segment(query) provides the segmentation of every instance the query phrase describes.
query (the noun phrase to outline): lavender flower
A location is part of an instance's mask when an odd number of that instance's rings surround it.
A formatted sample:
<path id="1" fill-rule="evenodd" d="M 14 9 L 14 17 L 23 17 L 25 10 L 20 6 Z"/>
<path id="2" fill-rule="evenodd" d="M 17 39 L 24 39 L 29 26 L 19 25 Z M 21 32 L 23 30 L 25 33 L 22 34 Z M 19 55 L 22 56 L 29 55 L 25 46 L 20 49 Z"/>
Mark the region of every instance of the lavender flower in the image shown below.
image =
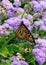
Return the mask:
<path id="1" fill-rule="evenodd" d="M 35 12 L 39 12 L 43 11 L 43 9 L 41 5 L 39 5 L 41 4 L 36 1 L 32 1 L 31 4 L 31 6 Z"/>
<path id="2" fill-rule="evenodd" d="M 16 7 L 21 6 L 21 1 L 19 0 L 14 0 L 13 6 L 14 4 Z"/>
<path id="3" fill-rule="evenodd" d="M 33 9 L 34 9 L 35 12 L 39 12 L 43 11 L 42 5 L 41 7 L 40 4 L 36 4 L 38 5 L 35 5 Z"/>
<path id="4" fill-rule="evenodd" d="M 13 12 L 10 10 L 8 10 L 7 13 L 7 17 L 10 18 L 10 17 L 14 17 L 14 12 Z"/>
<path id="5" fill-rule="evenodd" d="M 37 21 L 35 21 L 33 25 L 37 27 L 38 26 L 44 25 L 44 22 L 41 20 Z"/>
<path id="6" fill-rule="evenodd" d="M 46 39 L 37 39 L 36 42 L 37 43 L 33 50 L 34 51 L 32 51 L 36 58 L 36 61 L 40 64 L 38 65 L 42 65 L 46 60 Z"/>
<path id="7" fill-rule="evenodd" d="M 20 12 L 24 13 L 24 9 L 22 8 L 18 8 L 18 12 Z"/>
<path id="8" fill-rule="evenodd" d="M 9 24 L 10 26 L 15 27 L 21 23 L 21 19 L 16 17 L 12 17 L 14 18 L 11 18 L 5 21 L 5 22 Z"/>
<path id="9" fill-rule="evenodd" d="M 31 1 L 31 6 L 32 8 L 39 3 L 36 1 Z"/>
<path id="10" fill-rule="evenodd" d="M 13 26 L 12 28 L 9 24 L 5 23 L 1 26 L 4 26 L 5 29 L 13 30 Z"/>
<path id="11" fill-rule="evenodd" d="M 20 62 L 19 61 L 15 61 L 10 65 L 20 65 Z"/>
<path id="12" fill-rule="evenodd" d="M 41 4 L 42 8 L 46 10 L 46 1 L 40 1 L 40 6 Z"/>
<path id="13" fill-rule="evenodd" d="M 46 40 L 44 39 L 39 38 L 39 39 L 36 40 L 36 44 L 37 43 L 42 45 L 42 42 L 44 44 L 45 43 L 46 45 Z"/>
<path id="14" fill-rule="evenodd" d="M 46 18 L 46 12 L 43 12 L 42 17 L 42 18 Z"/>
<path id="15" fill-rule="evenodd" d="M 13 7 L 12 3 L 8 0 L 2 0 L 1 5 L 2 5 L 8 10 L 12 8 L 13 8 Z"/>
<path id="16" fill-rule="evenodd" d="M 30 24 L 29 20 L 24 18 L 20 19 L 22 18 L 16 17 L 12 17 L 14 18 L 11 18 L 5 21 L 6 23 L 13 27 L 14 27 L 15 31 L 19 26 L 20 24 L 23 20 L 23 22 L 31 32 L 32 26 Z"/>
<path id="17" fill-rule="evenodd" d="M 45 58 L 42 58 L 38 56 L 36 56 L 36 61 L 40 64 L 38 65 L 42 65 L 45 61 Z"/>
<path id="18" fill-rule="evenodd" d="M 9 58 L 12 62 L 13 61 L 20 60 L 15 56 L 13 56 Z"/>
<path id="19" fill-rule="evenodd" d="M 29 14 L 28 16 L 27 14 L 27 19 L 30 20 L 32 20 L 33 16 Z"/>
<path id="20" fill-rule="evenodd" d="M 10 65 L 27 65 L 29 64 L 25 61 L 12 61 L 14 62 Z"/>
<path id="21" fill-rule="evenodd" d="M 25 61 L 21 61 L 21 65 L 27 65 L 29 64 Z"/>
<path id="22" fill-rule="evenodd" d="M 46 26 L 42 25 L 40 28 L 40 30 L 42 30 L 46 31 Z"/>

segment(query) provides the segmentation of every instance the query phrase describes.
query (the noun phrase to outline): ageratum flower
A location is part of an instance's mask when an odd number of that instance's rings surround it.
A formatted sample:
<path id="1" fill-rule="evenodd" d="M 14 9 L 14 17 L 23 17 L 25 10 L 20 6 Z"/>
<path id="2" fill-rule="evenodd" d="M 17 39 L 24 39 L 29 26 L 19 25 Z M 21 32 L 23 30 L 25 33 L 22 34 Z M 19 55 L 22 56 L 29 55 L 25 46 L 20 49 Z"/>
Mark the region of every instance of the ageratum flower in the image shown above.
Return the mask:
<path id="1" fill-rule="evenodd" d="M 42 18 L 46 18 L 46 12 L 43 12 L 42 17 Z"/>
<path id="2" fill-rule="evenodd" d="M 32 26 L 30 24 L 29 20 L 24 18 L 17 17 L 13 17 L 11 18 L 6 20 L 5 22 L 11 26 L 14 27 L 15 30 L 18 28 L 22 21 L 23 21 L 23 22 L 31 32 Z"/>
<path id="3" fill-rule="evenodd" d="M 20 60 L 15 56 L 13 56 L 9 58 L 12 62 L 13 61 Z"/>
<path id="4" fill-rule="evenodd" d="M 36 42 L 37 43 L 34 47 L 33 51 L 32 51 L 35 56 L 36 60 L 39 64 L 40 65 L 42 65 L 46 60 L 46 39 L 37 39 Z"/>
<path id="5" fill-rule="evenodd" d="M 45 58 L 42 58 L 38 56 L 36 56 L 36 61 L 40 64 L 38 65 L 43 65 L 44 61 L 45 63 Z"/>
<path id="6" fill-rule="evenodd" d="M 37 21 L 35 21 L 33 25 L 36 27 L 39 26 L 44 25 L 44 22 L 41 20 Z"/>
<path id="7" fill-rule="evenodd" d="M 10 25 L 10 26 L 15 27 L 21 23 L 21 19 L 17 17 L 13 17 L 11 18 L 6 20 L 5 22 Z"/>
<path id="8" fill-rule="evenodd" d="M 31 1 L 31 6 L 32 8 L 39 3 L 36 1 Z"/>
<path id="9" fill-rule="evenodd" d="M 2 2 L 0 4 L 2 5 L 8 10 L 12 8 L 13 8 L 13 7 L 12 3 L 8 0 L 2 0 Z"/>
<path id="10" fill-rule="evenodd" d="M 31 4 L 32 9 L 33 7 L 34 12 L 39 12 L 43 11 L 43 9 L 41 5 L 39 5 L 41 4 L 36 1 L 32 1 Z"/>
<path id="11" fill-rule="evenodd" d="M 46 31 L 46 26 L 44 25 L 43 24 L 40 28 L 40 30 L 42 30 Z"/>
<path id="12" fill-rule="evenodd" d="M 42 43 L 46 45 L 46 39 L 42 39 L 40 38 L 36 40 L 36 44 L 37 43 L 42 45 Z"/>
<path id="13" fill-rule="evenodd" d="M 29 20 L 32 20 L 33 16 L 29 14 L 28 14 L 26 18 Z"/>
<path id="14" fill-rule="evenodd" d="M 42 5 L 41 7 L 40 4 L 36 4 L 38 5 L 35 5 L 33 9 L 34 9 L 35 12 L 39 12 L 43 11 Z"/>
<path id="15" fill-rule="evenodd" d="M 29 64 L 25 61 L 12 61 L 14 62 L 10 65 L 27 65 Z"/>
<path id="16" fill-rule="evenodd" d="M 21 6 L 21 1 L 19 0 L 14 0 L 14 1 L 13 5 L 16 6 L 16 7 Z"/>
<path id="17" fill-rule="evenodd" d="M 20 62 L 18 61 L 12 61 L 14 62 L 10 65 L 20 65 Z"/>
<path id="18" fill-rule="evenodd" d="M 21 61 L 21 65 L 27 65 L 29 64 L 25 61 Z"/>
<path id="19" fill-rule="evenodd" d="M 8 33 L 7 30 L 3 27 L 5 26 L 0 25 L 0 35 L 9 35 L 9 31 Z"/>
<path id="20" fill-rule="evenodd" d="M 13 30 L 12 26 L 8 25 L 10 24 L 4 23 L 2 26 L 6 29 Z"/>
<path id="21" fill-rule="evenodd" d="M 46 1 L 40 1 L 40 4 L 45 11 L 46 9 Z"/>
<path id="22" fill-rule="evenodd" d="M 33 26 L 36 28 L 39 26 L 40 28 L 40 30 L 46 31 L 46 19 L 44 18 L 43 20 L 39 20 L 34 22 Z"/>

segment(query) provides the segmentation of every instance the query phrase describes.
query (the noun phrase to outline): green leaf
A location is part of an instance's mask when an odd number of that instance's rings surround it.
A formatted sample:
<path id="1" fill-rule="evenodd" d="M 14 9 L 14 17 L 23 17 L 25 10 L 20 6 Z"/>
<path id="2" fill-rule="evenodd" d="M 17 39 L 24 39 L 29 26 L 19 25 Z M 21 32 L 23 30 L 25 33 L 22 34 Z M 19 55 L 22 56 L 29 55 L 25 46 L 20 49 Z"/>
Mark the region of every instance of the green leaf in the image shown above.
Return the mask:
<path id="1" fill-rule="evenodd" d="M 9 53 L 9 52 L 6 46 L 2 46 L 2 48 L 0 48 L 0 55 L 4 56 L 2 57 L 7 57 Z"/>
<path id="2" fill-rule="evenodd" d="M 6 63 L 9 65 L 11 65 L 12 62 L 10 60 L 6 60 Z"/>
<path id="3" fill-rule="evenodd" d="M 46 65 L 46 63 L 45 61 L 43 65 Z"/>
<path id="4" fill-rule="evenodd" d="M 0 62 L 0 65 L 11 65 L 11 61 L 9 60 L 4 61 L 6 62 Z"/>

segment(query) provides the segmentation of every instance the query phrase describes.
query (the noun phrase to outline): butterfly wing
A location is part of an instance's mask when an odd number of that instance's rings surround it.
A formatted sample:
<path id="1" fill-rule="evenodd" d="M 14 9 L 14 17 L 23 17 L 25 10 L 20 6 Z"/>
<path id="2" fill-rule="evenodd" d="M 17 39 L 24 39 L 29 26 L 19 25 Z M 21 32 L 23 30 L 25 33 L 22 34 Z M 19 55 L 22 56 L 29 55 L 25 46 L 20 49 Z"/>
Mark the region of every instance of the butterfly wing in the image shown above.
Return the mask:
<path id="1" fill-rule="evenodd" d="M 19 27 L 16 31 L 17 36 L 19 36 L 17 37 L 21 39 L 25 38 L 25 34 L 23 25 L 19 26 Z"/>
<path id="2" fill-rule="evenodd" d="M 22 23 L 21 24 L 16 31 L 16 33 L 18 37 L 18 38 L 23 39 L 25 38 L 31 42 L 35 42 L 34 39 L 33 35 L 31 33 L 26 26 Z"/>

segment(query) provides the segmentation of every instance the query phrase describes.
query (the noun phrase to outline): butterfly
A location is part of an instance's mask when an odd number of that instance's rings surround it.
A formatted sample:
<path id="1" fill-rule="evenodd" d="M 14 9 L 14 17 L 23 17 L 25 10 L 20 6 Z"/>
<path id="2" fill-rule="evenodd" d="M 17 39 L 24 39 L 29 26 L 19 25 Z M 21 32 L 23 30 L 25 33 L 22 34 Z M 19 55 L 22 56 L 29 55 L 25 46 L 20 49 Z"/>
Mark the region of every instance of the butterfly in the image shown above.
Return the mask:
<path id="1" fill-rule="evenodd" d="M 35 42 L 34 39 L 33 35 L 31 33 L 24 23 L 23 24 L 23 20 L 22 22 L 19 26 L 17 30 L 14 32 L 16 33 L 18 38 L 23 39 L 25 38 L 31 42 Z"/>

